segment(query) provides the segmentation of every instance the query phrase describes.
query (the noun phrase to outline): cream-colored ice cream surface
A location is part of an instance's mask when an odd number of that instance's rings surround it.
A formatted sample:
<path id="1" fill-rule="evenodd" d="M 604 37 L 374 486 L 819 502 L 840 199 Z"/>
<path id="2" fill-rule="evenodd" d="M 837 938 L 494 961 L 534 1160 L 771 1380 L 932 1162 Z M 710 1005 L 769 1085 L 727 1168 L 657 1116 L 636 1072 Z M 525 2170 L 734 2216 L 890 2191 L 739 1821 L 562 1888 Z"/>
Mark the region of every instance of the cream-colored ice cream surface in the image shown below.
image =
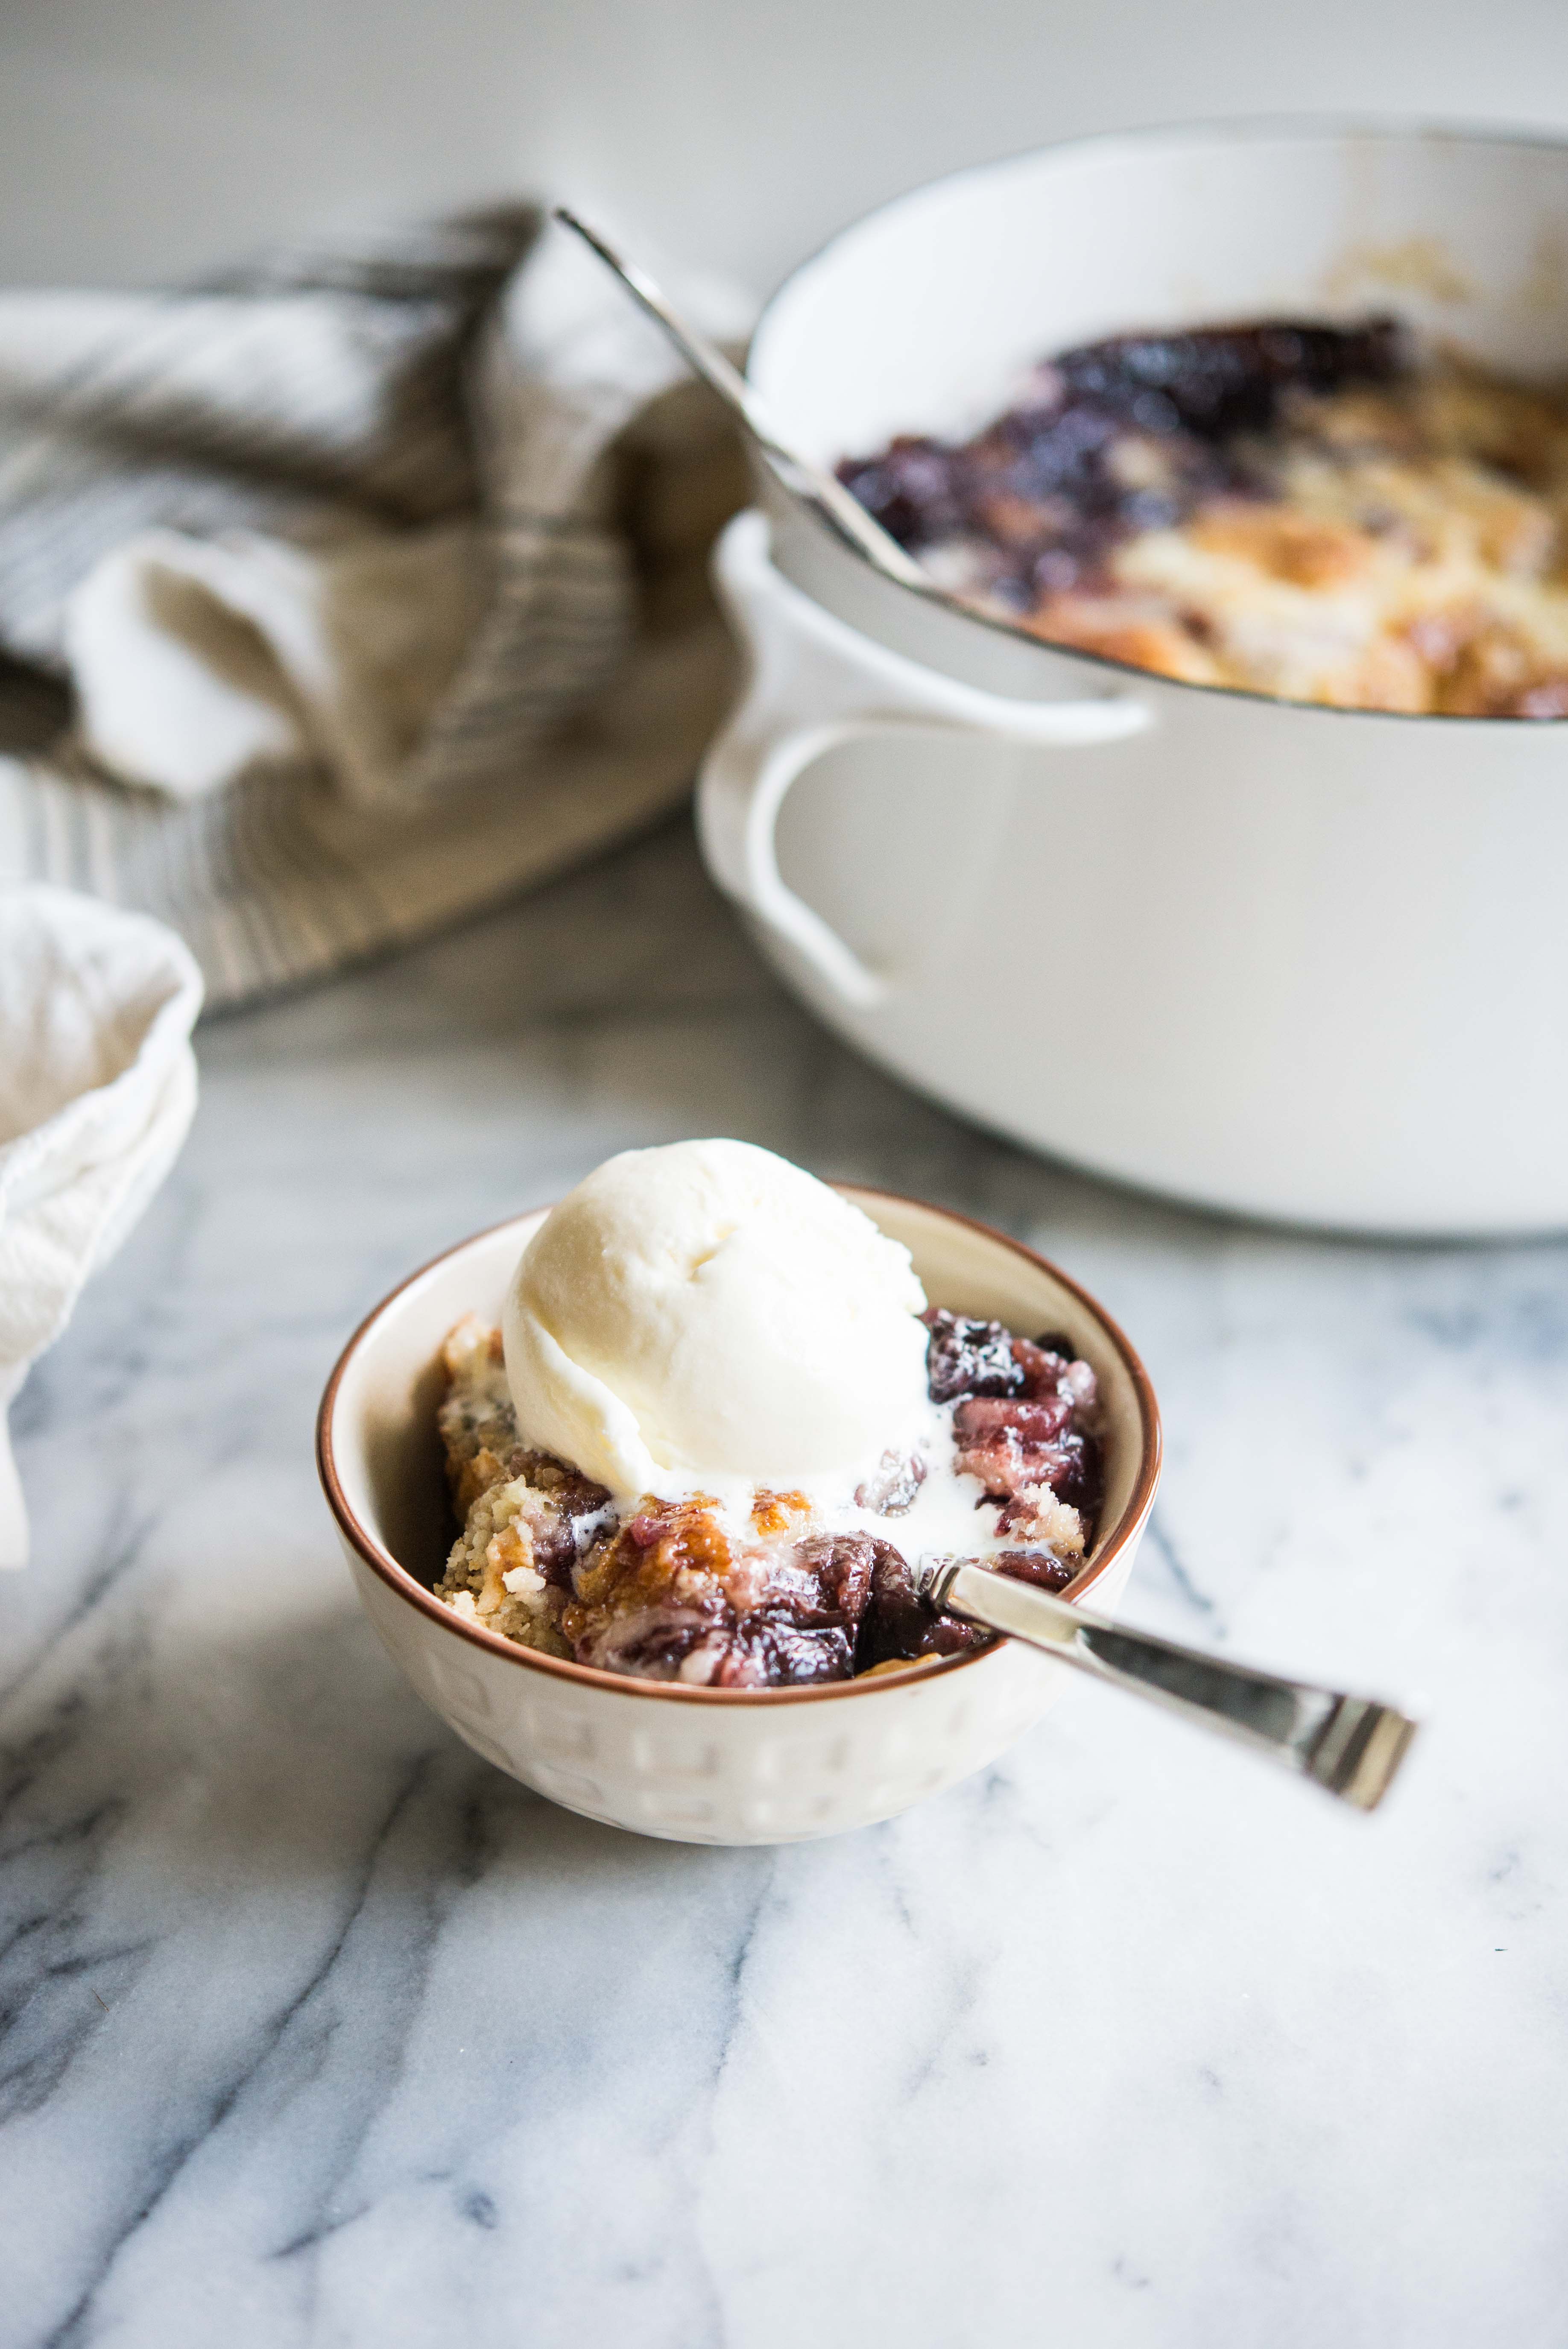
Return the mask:
<path id="1" fill-rule="evenodd" d="M 798 1487 L 845 1502 L 889 1449 L 929 1446 L 934 1428 L 925 1374 L 924 1294 L 907 1253 L 838 1193 L 766 1149 L 717 1138 L 627 1152 L 607 1161 L 555 1207 L 525 1249 L 506 1299 L 503 1324 L 507 1373 L 524 1440 L 569 1462 L 624 1499 L 650 1492 L 670 1499 L 700 1489 L 724 1499 L 760 1486 Z"/>

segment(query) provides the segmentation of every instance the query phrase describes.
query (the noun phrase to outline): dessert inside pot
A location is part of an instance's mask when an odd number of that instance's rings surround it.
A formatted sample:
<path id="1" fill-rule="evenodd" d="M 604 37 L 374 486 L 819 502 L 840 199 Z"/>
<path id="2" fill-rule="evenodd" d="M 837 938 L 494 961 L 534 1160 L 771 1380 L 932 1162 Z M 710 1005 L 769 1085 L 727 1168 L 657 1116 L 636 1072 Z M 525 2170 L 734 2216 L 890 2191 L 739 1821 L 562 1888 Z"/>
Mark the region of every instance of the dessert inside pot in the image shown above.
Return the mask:
<path id="1" fill-rule="evenodd" d="M 955 595 L 1046 639 L 1179 678 L 1341 707 L 1504 719 L 1568 716 L 1568 392 L 1518 383 L 1459 355 L 1421 350 L 1391 317 L 1345 324 L 1288 318 L 1119 336 L 1060 353 L 1037 368 L 1016 399 L 966 441 L 908 435 L 838 469 L 859 500 Z"/>
<path id="2" fill-rule="evenodd" d="M 459 1533 L 435 1594 L 459 1615 L 527 1648 L 641 1678 L 741 1690 L 845 1680 L 986 1644 L 987 1635 L 931 1613 L 914 1593 L 910 1561 L 933 1550 L 980 1556 L 1000 1569 L 1058 1590 L 1072 1583 L 1093 1546 L 1104 1488 L 1095 1372 L 1065 1335 L 1021 1333 L 928 1304 L 905 1252 L 839 1194 L 751 1144 L 712 1141 L 622 1154 L 554 1209 L 522 1254 L 500 1330 L 469 1317 L 447 1339 L 439 1422 Z"/>

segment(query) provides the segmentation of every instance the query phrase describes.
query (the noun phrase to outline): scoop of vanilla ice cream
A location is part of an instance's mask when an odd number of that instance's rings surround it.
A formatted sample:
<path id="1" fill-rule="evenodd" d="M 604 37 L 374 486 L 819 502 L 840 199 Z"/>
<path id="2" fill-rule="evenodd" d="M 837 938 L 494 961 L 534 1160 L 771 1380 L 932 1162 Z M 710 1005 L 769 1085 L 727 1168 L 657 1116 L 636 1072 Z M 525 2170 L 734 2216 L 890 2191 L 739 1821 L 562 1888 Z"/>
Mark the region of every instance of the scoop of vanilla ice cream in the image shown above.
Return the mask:
<path id="1" fill-rule="evenodd" d="M 927 1422 L 925 1297 L 908 1254 L 839 1194 L 771 1152 L 733 1140 L 704 1140 L 624 1153 L 604 1163 L 553 1209 L 524 1250 L 507 1297 L 503 1324 L 506 1366 L 523 1439 L 560 1456 L 622 1496 L 752 1485 L 853 1485 L 891 1446 L 915 1442 Z"/>

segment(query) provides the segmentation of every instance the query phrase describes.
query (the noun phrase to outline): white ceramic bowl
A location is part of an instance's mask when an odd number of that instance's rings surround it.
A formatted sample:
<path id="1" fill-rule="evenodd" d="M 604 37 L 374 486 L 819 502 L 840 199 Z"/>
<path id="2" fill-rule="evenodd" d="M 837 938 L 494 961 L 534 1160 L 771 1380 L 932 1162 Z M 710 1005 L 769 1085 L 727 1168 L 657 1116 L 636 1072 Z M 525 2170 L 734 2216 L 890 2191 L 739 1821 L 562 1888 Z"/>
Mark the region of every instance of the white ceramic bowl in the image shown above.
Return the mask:
<path id="1" fill-rule="evenodd" d="M 921 599 L 838 544 L 771 485 L 722 542 L 718 585 L 753 656 L 751 685 L 706 764 L 699 806 L 706 854 L 780 971 L 833 1027 L 909 1081 L 995 1128 L 1102 1171 L 1211 1205 L 1333 1226 L 1408 1233 L 1501 1233 L 1568 1226 L 1568 736 L 1563 723 L 1398 716 L 1308 707 L 1159 678 Z M 1025 362 L 1114 330 L 1285 313 L 1349 316 L 1385 307 L 1512 371 L 1568 378 L 1568 144 L 1495 134 L 1259 124 L 1090 140 L 960 175 L 893 203 L 840 237 L 788 281 L 761 320 L 749 369 L 790 440 L 823 463 L 876 449 L 896 429 L 965 430 L 997 408 Z"/>
<path id="2" fill-rule="evenodd" d="M 470 1310 L 498 1320 L 504 1286 L 543 1208 L 469 1239 L 414 1275 L 377 1307 L 346 1346 L 325 1392 L 316 1432 L 321 1478 L 360 1598 L 386 1648 L 418 1692 L 480 1755 L 566 1807 L 610 1824 L 671 1840 L 735 1845 L 811 1839 L 884 1819 L 985 1765 L 1050 1706 L 1064 1683 L 1063 1667 L 1016 1644 L 831 1687 L 734 1692 L 635 1681 L 526 1651 L 457 1617 L 430 1594 L 453 1536 L 435 1417 L 444 1381 L 437 1355 L 447 1330 Z M 956 1214 L 848 1185 L 846 1194 L 909 1249 L 934 1302 L 1005 1320 L 1021 1331 L 1064 1328 L 1097 1370 L 1108 1420 L 1105 1527 L 1073 1591 L 1109 1611 L 1119 1598 L 1154 1498 L 1161 1461 L 1160 1418 L 1146 1372 L 1119 1330 L 1085 1292 L 1024 1246 Z"/>

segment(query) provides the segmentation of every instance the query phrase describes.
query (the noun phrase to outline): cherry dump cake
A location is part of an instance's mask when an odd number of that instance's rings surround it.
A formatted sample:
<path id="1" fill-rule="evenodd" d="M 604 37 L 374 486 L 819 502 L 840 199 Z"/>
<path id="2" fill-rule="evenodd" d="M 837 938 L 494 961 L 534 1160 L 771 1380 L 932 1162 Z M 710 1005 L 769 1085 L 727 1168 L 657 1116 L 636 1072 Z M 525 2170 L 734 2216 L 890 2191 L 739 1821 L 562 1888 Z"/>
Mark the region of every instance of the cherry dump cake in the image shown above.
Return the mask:
<path id="1" fill-rule="evenodd" d="M 968 441 L 910 436 L 838 469 L 855 496 L 953 593 L 1048 640 L 1181 679 L 1347 708 L 1502 718 L 1568 716 L 1568 397 L 1511 381 L 1457 357 L 1420 357 L 1391 319 L 1343 326 L 1284 320 L 1115 338 L 1066 352 L 1039 367 L 1020 398 Z"/>
<path id="2" fill-rule="evenodd" d="M 644 1497 L 617 1508 L 607 1488 L 521 1438 L 500 1332 L 469 1317 L 449 1334 L 443 1355 L 449 1387 L 438 1418 L 459 1534 L 436 1592 L 458 1614 L 529 1649 L 636 1677 L 732 1690 L 833 1682 L 989 1644 L 989 1635 L 930 1611 L 916 1594 L 906 1557 L 937 1547 L 984 1556 L 992 1567 L 1058 1591 L 1074 1580 L 1094 1540 L 1104 1490 L 1094 1371 L 1064 1337 L 1017 1338 L 1001 1325 L 928 1308 L 925 1371 L 932 1415 L 923 1448 L 889 1452 L 839 1506 L 799 1490 L 752 1487 L 740 1506 L 704 1493 Z"/>

